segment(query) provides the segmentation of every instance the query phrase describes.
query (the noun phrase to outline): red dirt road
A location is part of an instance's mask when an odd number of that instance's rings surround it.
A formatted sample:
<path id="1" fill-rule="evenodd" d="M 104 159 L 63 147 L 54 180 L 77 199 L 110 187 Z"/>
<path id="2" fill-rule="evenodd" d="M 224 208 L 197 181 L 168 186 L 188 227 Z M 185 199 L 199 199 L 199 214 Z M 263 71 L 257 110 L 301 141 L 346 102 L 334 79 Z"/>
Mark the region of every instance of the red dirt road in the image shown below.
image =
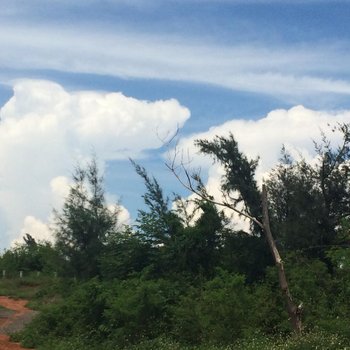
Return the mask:
<path id="1" fill-rule="evenodd" d="M 26 307 L 27 301 L 25 300 L 15 300 L 4 296 L 0 296 L 0 305 L 11 311 L 5 311 L 0 314 L 0 350 L 28 350 L 22 347 L 17 343 L 10 342 L 9 336 L 5 333 L 12 328 L 19 330 L 23 324 L 22 320 L 27 318 L 34 312 Z"/>

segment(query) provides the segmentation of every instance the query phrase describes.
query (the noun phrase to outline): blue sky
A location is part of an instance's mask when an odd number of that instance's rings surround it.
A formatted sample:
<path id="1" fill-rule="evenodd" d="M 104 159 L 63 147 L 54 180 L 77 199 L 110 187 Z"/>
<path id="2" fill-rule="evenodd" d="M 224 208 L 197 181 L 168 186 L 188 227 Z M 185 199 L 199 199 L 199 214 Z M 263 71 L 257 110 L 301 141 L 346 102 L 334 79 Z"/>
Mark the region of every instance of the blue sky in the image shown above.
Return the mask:
<path id="1" fill-rule="evenodd" d="M 312 157 L 312 139 L 326 124 L 349 120 L 350 100 L 350 1 L 294 0 L 83 0 L 70 1 L 62 0 L 1 0 L 0 5 L 0 44 L 2 48 L 0 58 L 0 158 L 4 166 L 0 174 L 0 216 L 2 248 L 27 231 L 39 238 L 48 238 L 47 227 L 53 207 L 60 207 L 69 182 L 69 176 L 76 161 L 84 161 L 94 149 L 105 169 L 107 189 L 111 201 L 119 199 L 134 219 L 142 203 L 143 186 L 126 157 L 133 157 L 159 179 L 167 193 L 174 191 L 186 194 L 164 167 L 165 155 L 160 138 L 170 137 L 179 125 L 179 144 L 193 152 L 192 141 L 197 137 L 211 137 L 216 133 L 233 132 L 249 155 L 262 157 L 261 175 L 275 164 L 282 143 L 301 149 L 304 155 Z M 196 165 L 203 167 L 203 175 L 210 185 L 217 184 L 219 171 L 199 156 Z"/>

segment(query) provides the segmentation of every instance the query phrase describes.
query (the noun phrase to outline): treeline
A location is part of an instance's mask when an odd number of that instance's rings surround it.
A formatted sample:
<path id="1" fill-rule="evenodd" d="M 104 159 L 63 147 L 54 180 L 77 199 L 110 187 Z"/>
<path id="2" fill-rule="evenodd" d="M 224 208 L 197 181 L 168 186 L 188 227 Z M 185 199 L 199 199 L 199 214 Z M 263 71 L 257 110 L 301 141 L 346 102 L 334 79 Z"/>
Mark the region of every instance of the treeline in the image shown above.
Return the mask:
<path id="1" fill-rule="evenodd" d="M 320 143 L 315 143 L 316 160 L 295 159 L 283 148 L 280 163 L 271 171 L 266 183 L 269 228 L 273 236 L 273 243 L 266 239 L 266 220 L 259 187 L 255 179 L 258 160 L 250 160 L 241 152 L 233 136 L 216 138 L 212 141 L 200 140 L 196 142 L 200 150 L 222 165 L 225 171 L 221 181 L 222 201 L 218 202 L 207 192 L 199 176 L 182 167 L 168 166 L 183 184 L 198 196 L 191 203 L 176 196 L 172 201 L 165 196 L 159 183 L 140 165 L 133 163 L 136 171 L 144 180 L 146 191 L 143 196 L 146 209 L 140 210 L 135 225 L 129 227 L 118 222 L 118 205 L 111 209 L 106 203 L 102 177 L 94 159 L 85 167 L 77 167 L 73 177 L 74 183 L 61 211 L 55 213 L 54 233 L 56 238 L 55 244 L 35 241 L 30 235 L 26 235 L 24 244 L 5 252 L 0 259 L 0 268 L 9 271 L 56 273 L 60 277 L 55 287 L 40 291 L 40 297 L 56 292 L 55 303 L 48 305 L 27 329 L 17 336 L 26 345 L 49 349 L 116 349 L 124 347 L 139 349 L 179 349 L 186 346 L 210 347 L 231 345 L 236 349 L 314 349 L 341 349 L 350 343 L 350 136 L 349 125 L 338 125 L 333 132 L 341 132 L 343 143 L 335 149 L 323 135 Z M 230 213 L 236 213 L 250 222 L 250 230 L 236 230 Z M 291 315 L 300 319 L 301 336 L 288 338 L 297 329 L 290 322 Z M 280 270 L 285 271 L 288 283 L 285 287 Z M 276 259 L 274 248 L 283 259 Z"/>

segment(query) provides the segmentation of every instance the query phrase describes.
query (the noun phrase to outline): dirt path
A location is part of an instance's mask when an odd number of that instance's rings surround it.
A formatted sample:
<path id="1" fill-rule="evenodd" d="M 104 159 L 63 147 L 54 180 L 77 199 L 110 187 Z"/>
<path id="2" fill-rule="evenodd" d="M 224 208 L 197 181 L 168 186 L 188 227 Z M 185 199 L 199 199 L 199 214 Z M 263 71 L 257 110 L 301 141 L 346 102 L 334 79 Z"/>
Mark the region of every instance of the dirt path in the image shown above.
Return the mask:
<path id="1" fill-rule="evenodd" d="M 25 300 L 17 300 L 9 298 L 4 296 L 0 296 L 0 305 L 7 309 L 0 310 L 0 350 L 27 350 L 16 343 L 10 342 L 8 334 L 21 330 L 24 326 L 26 324 L 35 316 L 36 312 L 26 307 L 27 301 Z"/>

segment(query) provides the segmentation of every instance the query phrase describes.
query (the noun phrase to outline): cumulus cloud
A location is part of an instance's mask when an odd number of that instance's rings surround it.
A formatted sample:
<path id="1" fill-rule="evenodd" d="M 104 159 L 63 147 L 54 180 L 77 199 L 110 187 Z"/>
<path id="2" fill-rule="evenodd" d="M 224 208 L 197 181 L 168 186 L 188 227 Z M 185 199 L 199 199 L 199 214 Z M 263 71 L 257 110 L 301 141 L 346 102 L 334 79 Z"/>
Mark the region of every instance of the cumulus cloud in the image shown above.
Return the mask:
<path id="1" fill-rule="evenodd" d="M 205 132 L 194 134 L 181 140 L 178 144 L 176 152 L 181 155 L 178 150 L 183 150 L 185 155 L 184 162 L 188 157 L 191 167 L 196 169 L 200 166 L 203 175 L 208 175 L 207 184 L 210 193 L 218 199 L 222 198 L 219 190 L 220 178 L 224 170 L 217 164 L 213 165 L 212 160 L 208 156 L 200 155 L 194 145 L 194 141 L 198 139 L 212 140 L 216 136 L 228 136 L 231 132 L 237 141 L 240 149 L 251 159 L 261 158 L 257 172 L 257 179 L 259 183 L 267 176 L 269 171 L 276 165 L 281 154 L 282 144 L 297 160 L 300 155 L 311 162 L 315 156 L 313 141 L 320 140 L 321 130 L 336 147 L 341 141 L 341 134 L 332 132 L 332 127 L 339 123 L 348 123 L 350 119 L 350 111 L 342 111 L 332 112 L 311 110 L 300 105 L 287 110 L 281 109 L 272 111 L 259 120 L 245 120 L 241 119 L 233 120 L 211 128 Z M 167 156 L 173 159 L 175 153 L 173 149 Z"/>
<path id="2" fill-rule="evenodd" d="M 19 237 L 12 241 L 12 244 L 21 243 L 19 244 L 23 243 L 23 239 L 21 238 L 26 235 L 24 234 L 30 233 L 31 236 L 37 241 L 46 241 L 53 242 L 53 238 L 49 227 L 47 223 L 45 223 L 38 219 L 32 216 L 26 216 L 23 223 L 23 228 L 21 229 Z"/>
<path id="3" fill-rule="evenodd" d="M 141 157 L 147 154 L 147 150 L 159 148 L 163 145 L 162 138 L 171 137 L 189 118 L 190 112 L 175 100 L 149 102 L 127 97 L 120 93 L 110 93 L 87 91 L 68 92 L 61 86 L 49 81 L 17 81 L 14 85 L 14 96 L 0 109 L 0 161 L 2 165 L 0 172 L 0 211 L 3 224 L 8 229 L 3 244 L 9 244 L 22 230 L 37 229 L 38 234 L 46 238 L 45 228 L 40 223 L 45 223 L 53 207 L 61 202 L 69 187 L 69 176 L 75 162 L 89 158 L 92 151 L 97 154 L 101 162 L 129 157 Z"/>
<path id="4" fill-rule="evenodd" d="M 287 110 L 283 109 L 273 110 L 265 116 L 257 120 L 236 119 L 226 122 L 221 125 L 211 127 L 208 131 L 194 134 L 188 137 L 181 139 L 178 145 L 178 149 L 185 150 L 194 161 L 194 165 L 200 165 L 207 169 L 212 163 L 208 157 L 201 156 L 197 156 L 197 150 L 194 145 L 194 141 L 198 139 L 203 139 L 212 140 L 216 135 L 223 136 L 228 136 L 231 132 L 239 144 L 241 150 L 251 158 L 260 157 L 260 169 L 265 172 L 275 165 L 280 155 L 282 145 L 285 145 L 292 153 L 297 154 L 301 152 L 307 159 L 311 159 L 314 155 L 314 149 L 313 140 L 319 141 L 321 130 L 336 144 L 339 140 L 339 135 L 331 131 L 331 127 L 338 123 L 348 123 L 350 119 L 350 111 L 338 111 L 332 112 L 311 110 L 300 105 Z"/>
<path id="5" fill-rule="evenodd" d="M 52 197 L 53 206 L 58 208 L 62 206 L 69 193 L 72 184 L 69 178 L 65 176 L 57 176 L 50 181 L 50 186 Z"/>
<path id="6" fill-rule="evenodd" d="M 125 225 L 129 225 L 131 222 L 131 217 L 129 212 L 123 205 L 117 204 L 109 204 L 108 206 L 109 210 L 113 213 L 118 213 L 118 218 L 117 223 L 118 227 L 122 227 Z"/>

